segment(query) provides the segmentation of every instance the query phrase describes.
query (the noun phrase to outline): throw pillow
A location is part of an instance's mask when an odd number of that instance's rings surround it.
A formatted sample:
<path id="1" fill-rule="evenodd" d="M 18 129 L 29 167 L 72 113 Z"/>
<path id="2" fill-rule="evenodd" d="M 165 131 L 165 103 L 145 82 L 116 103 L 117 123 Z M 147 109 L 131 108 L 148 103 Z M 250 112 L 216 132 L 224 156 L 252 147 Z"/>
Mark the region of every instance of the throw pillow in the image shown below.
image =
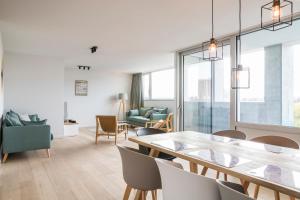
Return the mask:
<path id="1" fill-rule="evenodd" d="M 34 115 L 29 115 L 30 120 L 28 121 L 34 121 L 37 122 L 35 121 L 40 121 L 40 120 L 37 114 L 32 114 Z"/>
<path id="2" fill-rule="evenodd" d="M 152 110 L 152 108 L 140 108 L 139 111 L 140 116 L 145 116 L 146 112 L 150 110 Z"/>
<path id="3" fill-rule="evenodd" d="M 15 112 L 11 110 L 11 111 L 6 114 L 6 119 L 9 123 L 10 126 L 23 126 L 23 124 L 20 119 L 19 115 Z"/>
<path id="4" fill-rule="evenodd" d="M 30 126 L 31 125 L 35 126 L 42 125 L 46 125 L 47 119 L 39 121 L 22 121 L 25 126 Z"/>
<path id="5" fill-rule="evenodd" d="M 139 110 L 137 109 L 132 109 L 134 110 L 129 110 L 129 116 L 138 116 L 139 114 Z"/>
<path id="6" fill-rule="evenodd" d="M 144 116 L 144 117 L 149 118 L 150 118 L 150 117 L 154 111 L 152 110 L 148 110 Z"/>

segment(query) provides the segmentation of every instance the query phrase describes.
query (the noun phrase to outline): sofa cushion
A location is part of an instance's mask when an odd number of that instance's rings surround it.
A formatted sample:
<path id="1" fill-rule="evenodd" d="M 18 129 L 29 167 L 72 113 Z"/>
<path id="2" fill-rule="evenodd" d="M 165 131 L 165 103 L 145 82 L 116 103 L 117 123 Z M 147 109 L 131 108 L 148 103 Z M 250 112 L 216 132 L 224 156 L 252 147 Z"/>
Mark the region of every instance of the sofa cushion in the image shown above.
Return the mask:
<path id="1" fill-rule="evenodd" d="M 45 120 L 37 121 L 22 121 L 22 122 L 25 126 L 30 125 L 46 125 L 47 121 L 47 119 L 43 119 Z"/>
<path id="2" fill-rule="evenodd" d="M 167 114 L 168 110 L 168 108 L 153 108 L 154 111 L 161 114 Z"/>
<path id="3" fill-rule="evenodd" d="M 137 109 L 132 109 L 134 110 L 129 110 L 129 116 L 138 116 L 139 114 L 139 110 Z"/>
<path id="4" fill-rule="evenodd" d="M 5 124 L 8 126 L 23 126 L 23 125 L 18 114 L 15 112 L 11 110 L 11 111 L 6 113 L 5 118 Z"/>
<path id="5" fill-rule="evenodd" d="M 141 123 L 145 123 L 151 120 L 142 116 L 131 116 L 127 118 L 129 119 L 127 120 L 134 122 Z"/>
<path id="6" fill-rule="evenodd" d="M 152 110 L 152 108 L 140 108 L 139 111 L 139 115 L 142 116 L 146 116 L 144 115 L 148 112 L 147 111 Z"/>

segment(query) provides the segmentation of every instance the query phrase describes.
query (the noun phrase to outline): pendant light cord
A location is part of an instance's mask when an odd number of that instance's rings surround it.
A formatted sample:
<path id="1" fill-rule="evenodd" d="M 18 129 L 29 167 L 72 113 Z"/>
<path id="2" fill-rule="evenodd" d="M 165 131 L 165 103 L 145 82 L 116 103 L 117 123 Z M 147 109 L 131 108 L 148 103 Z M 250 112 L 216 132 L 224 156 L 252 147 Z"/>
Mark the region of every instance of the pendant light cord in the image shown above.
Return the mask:
<path id="1" fill-rule="evenodd" d="M 242 11 L 241 0 L 239 0 L 239 30 L 238 43 L 239 41 L 238 48 L 238 56 L 239 56 L 238 60 L 238 64 L 241 64 L 241 40 L 242 30 L 242 26 L 241 22 L 242 24 L 241 20 L 242 22 L 242 18 L 241 14 L 242 16 Z"/>
<path id="2" fill-rule="evenodd" d="M 212 22 L 212 38 L 214 38 L 214 0 L 212 0 L 212 14 L 211 18 Z"/>

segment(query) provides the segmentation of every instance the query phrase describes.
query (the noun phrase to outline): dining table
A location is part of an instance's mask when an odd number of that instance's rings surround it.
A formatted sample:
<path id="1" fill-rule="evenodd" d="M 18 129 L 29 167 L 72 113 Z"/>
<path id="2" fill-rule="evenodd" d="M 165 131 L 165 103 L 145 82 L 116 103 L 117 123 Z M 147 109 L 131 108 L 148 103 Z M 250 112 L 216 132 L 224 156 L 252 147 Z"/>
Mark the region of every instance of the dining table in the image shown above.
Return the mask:
<path id="1" fill-rule="evenodd" d="M 176 132 L 136 137 L 130 137 L 129 141 L 133 142 L 151 149 L 149 156 L 156 157 L 162 152 L 190 162 L 189 163 L 190 172 L 204 175 L 208 169 L 212 169 L 234 177 L 239 179 L 246 192 L 250 183 L 256 184 L 296 198 L 300 198 L 300 150 L 271 145 L 245 140 L 234 139 L 226 137 L 217 136 L 209 134 L 191 131 L 183 131 L 181 132 Z M 201 173 L 197 168 L 202 165 Z"/>

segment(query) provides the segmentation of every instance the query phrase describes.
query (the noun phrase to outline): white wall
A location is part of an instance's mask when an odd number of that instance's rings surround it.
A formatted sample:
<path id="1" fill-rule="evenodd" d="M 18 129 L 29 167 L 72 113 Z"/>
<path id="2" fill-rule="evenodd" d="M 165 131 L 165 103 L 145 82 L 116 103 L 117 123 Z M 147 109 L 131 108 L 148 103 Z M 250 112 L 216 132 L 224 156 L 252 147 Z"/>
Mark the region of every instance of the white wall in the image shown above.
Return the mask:
<path id="1" fill-rule="evenodd" d="M 126 92 L 130 97 L 130 90 L 132 78 L 132 75 L 128 74 L 120 73 L 107 72 L 103 70 L 95 69 L 88 71 L 81 70 L 69 68 L 66 68 L 64 74 L 65 80 L 64 84 L 65 96 L 64 98 L 68 105 L 68 118 L 76 120 L 80 125 L 82 127 L 86 127 L 95 126 L 95 116 L 100 114 L 105 115 L 117 115 L 119 103 L 116 98 L 118 93 Z M 88 80 L 88 96 L 75 96 L 75 80 Z"/>
<path id="2" fill-rule="evenodd" d="M 63 106 L 64 90 L 63 86 L 64 82 L 64 65 L 62 60 L 56 58 L 50 57 L 29 55 L 9 53 L 4 53 L 4 83 L 5 87 L 4 94 L 4 109 L 7 110 L 12 109 L 19 113 L 38 114 L 43 118 L 48 119 L 48 124 L 51 125 L 52 133 L 56 136 L 63 136 Z"/>

